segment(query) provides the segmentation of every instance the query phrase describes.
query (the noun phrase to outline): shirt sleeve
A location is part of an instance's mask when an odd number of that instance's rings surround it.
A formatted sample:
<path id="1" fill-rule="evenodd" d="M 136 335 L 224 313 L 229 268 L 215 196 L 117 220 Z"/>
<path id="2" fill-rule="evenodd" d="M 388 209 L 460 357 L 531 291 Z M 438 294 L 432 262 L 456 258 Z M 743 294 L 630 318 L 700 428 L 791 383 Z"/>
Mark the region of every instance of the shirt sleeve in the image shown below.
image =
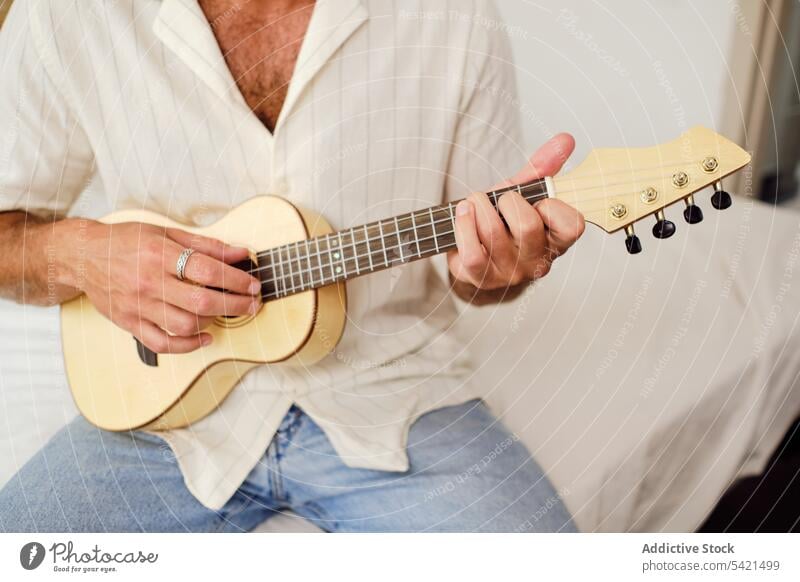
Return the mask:
<path id="1" fill-rule="evenodd" d="M 32 26 L 33 6 L 29 0 L 15 0 L 0 33 L 0 157 L 0 211 L 23 210 L 46 217 L 66 214 L 85 186 L 93 171 L 93 154 L 88 138 L 55 83 L 46 65 L 48 56 L 38 40 L 37 35 L 41 28 Z"/>
<path id="2" fill-rule="evenodd" d="M 516 73 L 512 58 L 508 29 L 501 20 L 493 2 L 479 2 L 474 15 L 462 81 L 463 90 L 461 95 L 460 116 L 454 135 L 444 192 L 445 202 L 460 199 L 475 191 L 486 191 L 499 182 L 515 174 L 522 168 L 528 157 L 522 138 L 520 116 L 522 105 L 517 94 Z"/>
<path id="3" fill-rule="evenodd" d="M 496 184 L 516 174 L 527 161 L 528 153 L 523 143 L 520 121 L 522 106 L 517 93 L 516 72 L 513 62 L 508 32 L 497 12 L 493 2 L 479 3 L 472 19 L 472 30 L 465 60 L 459 109 L 459 117 L 454 134 L 445 181 L 444 203 L 461 199 L 476 191 L 488 191 Z M 449 271 L 446 258 L 442 254 L 432 261 L 435 271 L 443 281 L 449 282 Z"/>

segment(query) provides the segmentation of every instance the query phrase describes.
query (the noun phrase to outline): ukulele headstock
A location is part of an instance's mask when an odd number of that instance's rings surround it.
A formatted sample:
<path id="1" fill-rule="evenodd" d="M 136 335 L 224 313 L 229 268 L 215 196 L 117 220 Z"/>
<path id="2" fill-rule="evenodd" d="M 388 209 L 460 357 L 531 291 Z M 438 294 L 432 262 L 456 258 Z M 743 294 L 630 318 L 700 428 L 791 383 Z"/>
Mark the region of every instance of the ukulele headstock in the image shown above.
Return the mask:
<path id="1" fill-rule="evenodd" d="M 684 218 L 688 223 L 693 224 L 702 220 L 702 211 L 694 202 L 694 193 L 710 186 L 716 188 L 711 203 L 720 210 L 731 205 L 730 197 L 722 188 L 722 178 L 747 165 L 752 157 L 736 144 L 707 128 L 699 126 L 687 131 L 675 140 L 657 146 L 640 148 L 609 148 L 595 149 L 575 170 L 554 179 L 555 197 L 580 210 L 587 220 L 609 233 L 625 228 L 627 235 L 626 245 L 630 253 L 640 252 L 641 246 L 633 230 L 634 223 L 650 215 L 655 215 L 654 237 L 667 238 L 675 232 L 675 225 L 664 217 L 663 208 L 682 200 L 686 203 Z"/>

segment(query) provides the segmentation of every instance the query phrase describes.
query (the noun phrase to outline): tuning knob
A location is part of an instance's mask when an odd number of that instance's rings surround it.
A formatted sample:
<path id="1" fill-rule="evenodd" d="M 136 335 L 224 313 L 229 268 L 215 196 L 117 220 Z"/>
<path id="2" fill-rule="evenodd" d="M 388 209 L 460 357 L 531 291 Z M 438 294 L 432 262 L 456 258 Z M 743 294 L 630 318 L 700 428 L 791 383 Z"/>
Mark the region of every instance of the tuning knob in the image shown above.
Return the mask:
<path id="1" fill-rule="evenodd" d="M 719 210 L 723 210 L 729 208 L 732 204 L 732 200 L 730 195 L 723 188 L 722 181 L 716 181 L 714 184 L 715 191 L 711 198 L 711 202 L 714 207 Z"/>
<path id="2" fill-rule="evenodd" d="M 657 221 L 652 230 L 653 236 L 660 239 L 665 239 L 670 237 L 676 232 L 676 227 L 674 223 L 666 219 L 662 208 L 656 212 L 656 219 Z"/>
<path id="3" fill-rule="evenodd" d="M 693 196 L 691 195 L 685 199 L 686 207 L 683 213 L 683 215 L 687 223 L 694 224 L 701 222 L 703 219 L 703 213 L 700 207 L 695 205 Z"/>
<path id="4" fill-rule="evenodd" d="M 628 253 L 633 254 L 637 254 L 642 251 L 642 247 L 639 238 L 635 235 L 633 226 L 629 225 L 625 227 L 626 238 L 625 243 Z"/>

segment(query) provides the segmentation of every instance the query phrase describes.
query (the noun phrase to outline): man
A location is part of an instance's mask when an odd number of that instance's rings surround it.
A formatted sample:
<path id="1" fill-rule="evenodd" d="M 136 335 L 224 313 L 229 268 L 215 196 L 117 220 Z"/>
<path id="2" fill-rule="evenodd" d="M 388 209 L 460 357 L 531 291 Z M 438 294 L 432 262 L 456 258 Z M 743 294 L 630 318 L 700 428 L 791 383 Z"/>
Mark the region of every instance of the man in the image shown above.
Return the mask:
<path id="1" fill-rule="evenodd" d="M 243 314 L 259 309 L 256 280 L 230 266 L 248 252 L 217 241 L 139 224 L 107 225 L 86 218 L 96 204 L 80 193 L 100 191 L 111 208 L 148 208 L 184 223 L 209 224 L 249 197 L 271 192 L 321 213 L 338 229 L 460 198 L 496 184 L 519 183 L 555 173 L 574 148 L 570 135 L 555 136 L 526 163 L 519 141 L 518 107 L 507 39 L 491 4 L 425 2 L 424 6 L 380 0 L 153 0 L 16 0 L 2 32 L 0 106 L 0 209 L 0 243 L 5 259 L 0 267 L 0 290 L 17 301 L 52 306 L 84 292 L 101 312 L 156 352 L 182 353 L 197 349 L 212 338 L 203 331 L 216 316 Z M 497 214 L 483 193 L 458 204 L 454 227 L 459 248 L 442 263 L 421 261 L 349 282 L 347 332 L 330 356 L 307 370 L 263 366 L 249 373 L 215 413 L 187 428 L 160 433 L 99 431 L 79 417 L 56 436 L 0 491 L 0 526 L 7 531 L 248 531 L 274 513 L 289 509 L 329 531 L 571 531 L 574 527 L 556 492 L 520 442 L 489 413 L 471 382 L 473 360 L 447 330 L 458 316 L 452 295 L 478 305 L 513 299 L 583 233 L 583 218 L 554 199 L 530 206 L 515 192 L 501 197 Z M 184 248 L 194 249 L 181 282 L 175 264 Z M 524 168 L 508 182 L 513 166 Z"/>

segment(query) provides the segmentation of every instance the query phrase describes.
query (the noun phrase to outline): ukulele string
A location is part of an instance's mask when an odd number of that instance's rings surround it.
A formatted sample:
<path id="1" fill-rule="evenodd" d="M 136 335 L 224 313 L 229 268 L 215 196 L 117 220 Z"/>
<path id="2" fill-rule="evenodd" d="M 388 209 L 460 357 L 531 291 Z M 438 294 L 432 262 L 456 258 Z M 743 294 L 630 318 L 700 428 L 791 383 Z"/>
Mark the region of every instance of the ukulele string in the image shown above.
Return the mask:
<path id="1" fill-rule="evenodd" d="M 348 232 L 353 232 L 366 228 L 378 226 L 381 231 L 381 235 L 360 241 L 356 244 L 373 242 L 385 238 L 381 227 L 388 222 L 392 222 L 395 218 L 387 218 L 370 223 L 330 233 L 326 235 L 305 240 L 311 241 L 316 239 L 328 241 L 332 237 Z M 443 210 L 450 213 L 449 217 L 419 225 L 423 227 L 452 222 L 452 211 L 459 201 L 455 201 L 446 205 L 409 213 L 405 216 L 398 216 L 396 220 L 408 220 L 414 215 L 421 215 L 427 213 L 437 213 Z M 260 258 L 272 258 L 272 252 L 282 249 L 290 250 L 292 246 L 296 247 L 304 241 L 297 241 L 255 254 Z M 523 196 L 528 202 L 532 203 L 547 197 L 545 193 L 539 192 Z M 399 230 L 386 234 L 393 236 L 413 232 L 416 228 L 412 227 Z M 516 186 L 509 189 L 500 190 L 488 194 L 490 198 L 494 198 L 497 205 L 497 198 L 494 194 L 502 194 L 508 191 L 517 190 Z M 542 186 L 546 183 L 542 180 L 519 186 L 523 189 L 533 186 Z"/>
<path id="2" fill-rule="evenodd" d="M 335 283 L 341 274 L 346 278 L 351 277 L 353 273 L 360 276 L 362 269 L 365 273 L 370 273 L 378 269 L 390 268 L 394 263 L 405 264 L 413 260 L 423 259 L 428 253 L 432 256 L 440 253 L 442 249 L 451 249 L 455 243 L 447 243 L 427 250 L 411 253 L 406 257 L 401 256 L 368 265 L 360 266 L 360 260 L 383 252 L 383 248 L 365 254 L 361 254 L 341 260 L 346 271 L 326 276 L 324 272 L 325 268 L 334 268 L 332 263 L 325 265 L 318 263 L 316 267 L 306 268 L 301 266 L 301 261 L 315 255 L 310 255 L 278 264 L 283 272 L 283 266 L 295 262 L 300 268 L 297 273 L 290 269 L 289 275 L 278 276 L 263 280 L 261 284 L 273 284 L 274 291 L 261 296 L 265 299 L 277 298 L 310 289 Z M 356 263 L 358 267 L 355 271 L 347 272 L 346 264 L 349 260 Z M 387 253 L 392 252 L 397 249 L 401 249 L 404 245 L 396 245 L 384 248 Z M 436 236 L 446 236 L 454 233 L 454 229 L 440 233 Z M 317 269 L 322 276 L 319 281 L 315 280 L 314 273 Z M 434 239 L 432 236 L 418 239 L 418 242 Z M 288 290 L 285 282 L 288 278 L 292 287 Z M 308 273 L 310 281 L 306 282 L 303 275 Z M 299 276 L 300 284 L 295 286 L 295 280 Z M 280 281 L 283 292 L 277 288 Z M 269 268 L 266 266 L 256 270 Z M 316 256 L 320 257 L 319 252 Z M 256 271 L 247 271 L 251 273 Z"/>
<path id="3" fill-rule="evenodd" d="M 651 176 L 644 177 L 640 176 L 635 180 L 600 185 L 606 188 L 617 186 L 627 186 L 643 180 L 651 178 Z M 619 194 L 606 192 L 601 196 L 583 199 L 590 202 L 593 201 L 604 200 Z M 487 193 L 491 197 L 496 198 L 496 194 L 502 194 L 510 191 L 517 190 L 516 185 L 496 191 Z M 592 187 L 574 188 L 565 190 L 565 193 L 575 193 L 583 191 L 597 189 L 597 186 L 590 186 Z M 522 188 L 529 188 L 532 186 L 540 186 L 545 184 L 544 179 L 519 186 Z M 270 251 L 263 251 L 256 254 L 260 258 L 266 258 L 271 256 Z M 450 210 L 457 202 L 453 202 L 446 206 L 437 208 L 436 212 L 447 209 Z M 390 221 L 393 219 L 389 219 L 381 220 L 364 226 L 382 225 L 386 221 Z M 330 236 L 334 236 L 339 233 L 347 231 L 343 230 L 318 238 L 324 238 L 329 241 Z M 662 166 L 655 166 L 647 169 L 657 169 L 665 167 L 673 164 L 669 164 Z M 290 250 L 288 245 L 283 245 L 280 247 L 276 247 L 273 251 L 283 248 Z M 448 222 L 451 220 L 445 219 L 444 220 L 436 221 L 432 224 L 438 224 L 444 222 Z M 398 234 L 413 231 L 413 228 L 399 231 Z M 418 214 L 421 212 L 425 212 L 425 210 L 409 213 L 411 214 Z M 363 226 L 359 226 L 349 230 L 353 230 L 363 228 Z M 575 179 L 589 178 L 591 176 L 584 176 Z M 370 240 L 377 240 L 382 237 L 378 237 Z M 539 194 L 533 194 L 534 198 Z M 610 173 L 606 175 L 612 175 L 615 173 Z M 300 241 L 292 244 L 298 244 Z M 393 235 L 396 233 L 391 233 L 389 234 Z M 545 194 L 543 198 L 547 197 Z"/>
<path id="4" fill-rule="evenodd" d="M 597 197 L 583 198 L 582 200 L 592 201 L 605 199 L 612 196 L 621 195 L 625 193 L 624 189 L 619 192 L 607 192 L 608 188 L 619 186 L 628 186 L 647 180 L 664 178 L 663 174 L 656 175 L 638 176 L 635 180 L 631 180 L 606 184 L 602 182 L 595 186 L 589 186 L 578 188 L 570 188 L 562 189 L 564 193 L 572 194 L 589 190 L 595 190 L 599 188 L 603 188 L 603 194 Z M 566 179 L 571 181 L 580 178 L 569 178 L 567 175 Z M 719 180 L 725 176 L 719 176 L 714 179 Z M 560 198 L 559 197 L 557 191 L 556 198 Z M 687 192 L 686 196 L 690 195 Z"/>
<path id="5" fill-rule="evenodd" d="M 416 233 L 418 228 L 412 227 L 360 240 L 353 239 L 347 243 L 341 243 L 332 247 L 329 242 L 331 238 L 345 231 L 339 231 L 315 238 L 298 241 L 274 248 L 272 252 L 277 252 L 280 260 L 246 271 L 249 275 L 273 267 L 289 266 L 295 263 L 299 264 L 303 260 L 309 258 L 321 258 L 323 254 L 328 254 L 339 251 L 346 247 L 353 248 L 363 244 L 369 245 L 376 241 L 384 241 L 390 237 L 396 237 L 411 233 Z M 429 223 L 419 225 L 420 228 L 431 226 L 435 234 L 432 236 L 416 239 L 417 243 L 453 234 L 454 230 L 437 231 L 434 227 L 438 224 L 452 224 L 454 219 L 451 211 L 449 217 Z M 294 249 L 301 253 L 300 245 L 304 243 L 313 244 L 319 240 L 325 240 L 328 248 L 309 253 L 284 257 L 284 249 L 290 252 Z M 415 241 L 407 243 L 391 246 L 382 245 L 381 248 L 365 254 L 360 254 L 343 260 L 354 260 L 370 256 L 378 253 L 382 253 L 384 249 L 388 252 L 407 246 Z M 546 194 L 538 194 L 525 199 L 529 202 L 535 202 L 546 198 Z M 260 258 L 270 258 L 270 250 L 256 255 Z M 447 207 L 442 207 L 437 210 L 453 209 L 455 202 Z M 359 230 L 364 227 L 355 227 L 352 231 Z"/>
<path id="6" fill-rule="evenodd" d="M 586 187 L 566 189 L 565 193 L 574 193 L 596 189 L 601 185 L 604 189 L 617 186 L 627 186 L 643 180 L 652 178 L 654 176 L 640 176 L 635 180 L 625 181 Z M 496 204 L 497 195 L 516 190 L 518 190 L 518 186 L 514 185 L 494 191 L 486 193 L 489 197 L 494 198 Z M 540 179 L 525 184 L 519 185 L 519 189 L 529 189 L 534 186 L 542 186 L 546 184 L 546 180 Z M 582 176 L 569 179 L 573 181 L 592 178 L 598 175 L 604 175 L 608 176 L 628 172 L 622 171 L 617 172 L 613 172 Z M 584 200 L 589 201 L 602 200 L 617 194 L 605 191 L 603 195 L 593 198 L 585 198 Z M 678 163 L 680 162 L 671 162 L 663 165 L 645 168 L 642 170 L 661 169 Z M 393 220 L 389 218 L 365 225 L 363 226 L 370 226 Z M 438 208 L 437 210 L 450 209 L 459 202 L 457 201 L 446 206 Z M 269 256 L 269 251 L 264 251 L 256 255 L 260 257 L 265 257 Z M 425 210 L 409 213 L 409 215 L 418 214 L 425 211 Z M 348 230 L 352 230 L 363 228 L 361 225 Z M 538 193 L 533 195 L 534 197 L 539 195 Z M 288 244 L 282 246 L 288 248 Z"/>
<path id="7" fill-rule="evenodd" d="M 288 244 L 272 249 L 273 252 L 277 252 L 280 260 L 272 264 L 278 266 L 287 265 L 298 260 L 298 259 L 290 257 L 284 261 L 283 255 L 285 251 L 291 253 L 291 246 L 297 247 L 302 241 Z M 604 185 L 606 187 L 621 186 L 627 186 L 633 183 L 650 178 L 648 175 L 647 177 L 640 177 L 635 181 L 628 181 Z M 590 202 L 604 200 L 617 194 L 605 192 L 603 195 L 593 198 L 585 198 L 584 200 Z M 518 189 L 515 186 L 488 193 L 490 197 L 496 198 L 495 194 L 501 194 Z M 327 244 L 331 237 L 347 231 L 343 230 L 310 240 L 325 240 Z M 400 235 L 414 231 L 414 227 L 389 233 L 389 236 L 393 236 Z M 586 187 L 582 188 L 572 189 L 565 190 L 565 193 L 574 193 L 583 191 L 596 189 L 596 187 Z M 533 182 L 520 186 L 524 189 L 534 186 L 540 186 L 544 184 L 544 180 Z M 446 206 L 440 207 L 434 212 L 445 210 L 452 211 L 452 208 L 459 202 L 453 202 Z M 256 254 L 260 258 L 272 258 L 272 253 L 269 251 L 264 251 Z M 355 244 L 367 243 L 384 238 L 382 234 L 381 236 L 369 238 L 368 240 L 356 242 Z M 547 194 L 535 194 L 529 197 L 533 198 L 533 202 L 546 198 Z M 435 220 L 432 225 L 452 222 L 452 216 L 441 220 Z M 372 226 L 377 225 L 381 227 L 385 221 L 390 221 L 393 219 L 386 219 L 363 226 Z M 267 267 L 260 267 L 248 272 L 255 273 Z M 323 252 L 331 252 L 330 247 L 329 249 L 310 255 L 315 256 Z M 527 196 L 523 195 L 528 202 L 532 202 Z M 354 227 L 351 231 L 364 227 Z M 419 214 L 425 210 L 410 214 Z M 440 234 L 447 235 L 446 231 Z M 334 248 L 341 248 L 341 246 Z"/>
<path id="8" fill-rule="evenodd" d="M 322 271 L 324 267 L 320 262 L 322 255 L 331 253 L 338 249 L 342 249 L 344 245 L 341 241 L 341 236 L 344 231 L 338 231 L 313 240 L 319 249 L 319 240 L 325 240 L 328 249 L 302 255 L 291 255 L 292 245 L 296 251 L 301 252 L 300 245 L 304 241 L 299 241 L 256 254 L 260 258 L 273 257 L 272 252 L 278 252 L 279 261 L 246 272 L 254 274 L 271 267 L 279 268 L 283 272 L 283 267 L 288 266 L 290 271 L 293 263 L 300 267 L 300 272 L 296 273 L 290 272 L 289 276 L 292 280 L 293 286 L 295 276 L 299 276 L 303 287 L 303 272 L 308 273 L 311 277 L 312 281 L 311 285 L 315 285 L 312 270 L 318 270 Z M 386 239 L 382 230 L 383 220 L 374 223 L 350 229 L 351 242 L 347 245 L 356 249 L 356 256 L 342 259 L 342 264 L 346 267 L 347 261 L 354 261 L 356 265 L 356 274 L 361 272 L 360 259 L 370 258 L 376 254 L 400 250 L 401 258 L 389 260 L 389 266 L 398 259 L 400 263 L 408 262 L 402 256 L 402 248 L 408 244 L 399 244 L 388 247 L 383 245 L 381 249 L 363 254 L 358 254 L 357 245 L 365 243 L 368 247 L 371 242 Z M 416 242 L 422 242 L 453 234 L 454 230 L 436 232 L 434 225 L 453 222 L 452 210 L 458 201 L 439 208 L 432 212 L 447 210 L 451 216 L 441 220 L 436 220 L 419 226 L 431 226 L 434 230 L 434 236 L 418 238 Z M 546 184 L 545 180 L 537 180 L 526 184 L 517 186 L 513 185 L 492 192 L 486 193 L 497 202 L 497 195 L 516 190 L 522 194 L 521 189 L 529 189 L 534 186 L 541 186 Z M 378 225 L 381 232 L 380 236 L 367 238 L 358 242 L 352 237 L 357 229 L 366 227 Z M 589 179 L 599 176 L 610 176 L 627 173 L 625 170 L 615 172 L 604 172 L 571 178 L 571 181 Z M 638 176 L 637 180 L 626 181 L 600 185 L 606 188 L 617 186 L 626 186 L 651 177 Z M 415 226 L 390 233 L 387 235 L 398 237 L 403 234 L 417 231 Z M 675 160 L 658 166 L 647 167 L 642 170 L 661 169 L 666 167 L 683 163 Z M 531 195 L 532 200 L 523 194 L 524 198 L 531 203 L 547 198 L 547 193 Z M 311 257 L 317 259 L 317 267 L 303 268 L 300 263 L 304 259 L 310 262 Z M 602 200 L 614 195 L 605 191 L 602 196 L 584 199 L 587 201 Z M 573 193 L 596 189 L 597 186 L 570 189 L 566 192 Z M 287 278 L 285 274 L 281 277 L 274 277 L 262 282 L 266 284 L 278 282 Z M 330 239 L 338 235 L 340 242 L 338 246 L 330 247 Z M 410 213 L 404 220 L 412 217 L 425 210 Z M 284 260 L 282 248 L 289 253 L 288 257 Z M 365 265 L 364 270 L 369 271 L 375 270 Z M 386 260 L 378 262 L 386 266 Z M 337 279 L 334 274 L 331 283 Z M 326 280 L 323 273 L 322 283 Z M 306 244 L 312 239 L 306 239 Z"/>
<path id="9" fill-rule="evenodd" d="M 370 242 L 386 238 L 381 228 L 385 223 L 397 220 L 407 220 L 415 215 L 438 212 L 445 210 L 451 215 L 447 218 L 427 223 L 433 227 L 437 224 L 452 222 L 452 209 L 461 201 L 455 201 L 445 205 L 408 213 L 407 215 L 384 219 L 358 226 L 330 233 L 326 235 L 303 241 L 297 241 L 257 253 L 256 257 L 273 259 L 273 252 L 277 251 L 281 256 L 283 248 L 290 252 L 293 245 L 297 249 L 301 243 L 307 241 L 316 241 L 324 239 L 328 243 L 331 237 L 339 235 L 340 240 L 342 233 L 350 232 L 354 233 L 358 230 L 378 226 L 381 234 L 376 237 L 368 238 L 361 242 Z M 531 204 L 547 197 L 547 192 L 537 192 L 533 194 L 523 193 L 522 190 L 528 190 L 535 186 L 546 186 L 546 182 L 543 178 L 528 183 L 506 187 L 487 193 L 487 197 L 494 198 L 494 204 L 497 205 L 498 201 L 497 195 L 516 190 Z M 402 229 L 387 235 L 391 236 L 415 231 L 414 225 L 409 229 Z M 285 263 L 282 259 L 275 264 Z M 287 262 L 295 260 L 291 258 Z"/>
<path id="10" fill-rule="evenodd" d="M 667 167 L 676 166 L 685 167 L 695 165 L 700 165 L 703 159 L 696 159 L 694 160 L 677 160 L 662 162 L 658 165 L 653 166 L 641 167 L 637 166 L 635 169 L 636 172 L 654 170 L 662 170 Z M 603 170 L 590 174 L 585 174 L 573 177 L 574 180 L 593 179 L 609 176 L 615 176 L 621 174 L 633 173 L 634 169 L 632 164 L 630 169 L 626 170 L 604 171 Z"/>

